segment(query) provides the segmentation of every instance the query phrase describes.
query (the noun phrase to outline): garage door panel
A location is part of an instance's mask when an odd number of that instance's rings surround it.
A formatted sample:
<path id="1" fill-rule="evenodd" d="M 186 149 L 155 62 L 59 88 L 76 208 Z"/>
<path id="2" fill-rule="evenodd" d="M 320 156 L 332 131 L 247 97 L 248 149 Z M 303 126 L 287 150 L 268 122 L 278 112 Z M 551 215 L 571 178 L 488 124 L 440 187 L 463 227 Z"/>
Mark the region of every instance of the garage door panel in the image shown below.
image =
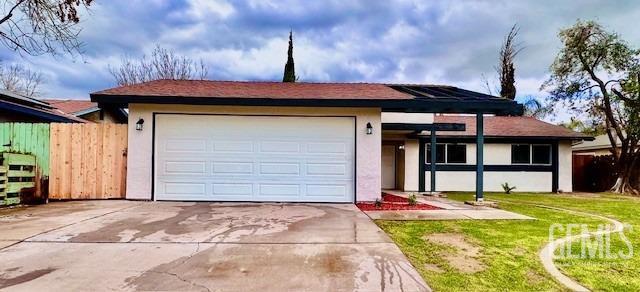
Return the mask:
<path id="1" fill-rule="evenodd" d="M 162 184 L 164 193 L 168 194 L 183 195 L 189 195 L 204 196 L 206 193 L 206 184 L 197 182 L 166 182 Z"/>
<path id="2" fill-rule="evenodd" d="M 228 196 L 226 197 L 232 196 L 236 198 L 242 198 L 242 197 L 250 199 L 253 193 L 253 184 L 249 183 L 213 183 L 212 186 L 212 195 L 217 196 Z"/>
<path id="3" fill-rule="evenodd" d="M 200 174 L 204 175 L 206 172 L 206 163 L 203 161 L 166 161 L 164 164 L 164 169 L 167 174 Z"/>
<path id="4" fill-rule="evenodd" d="M 253 174 L 253 162 L 213 162 L 213 174 Z"/>
<path id="5" fill-rule="evenodd" d="M 168 139 L 164 144 L 165 151 L 170 152 L 206 152 L 206 140 L 194 139 Z"/>
<path id="6" fill-rule="evenodd" d="M 348 189 L 349 185 L 307 185 L 306 194 L 309 197 L 344 197 L 348 193 Z"/>
<path id="7" fill-rule="evenodd" d="M 213 152 L 234 153 L 252 153 L 254 148 L 253 141 L 223 141 L 220 140 L 212 142 L 213 146 Z"/>
<path id="8" fill-rule="evenodd" d="M 260 143 L 260 152 L 265 153 L 283 153 L 296 154 L 300 153 L 301 149 L 301 143 L 292 141 L 267 141 Z"/>
<path id="9" fill-rule="evenodd" d="M 184 115 L 162 114 L 156 116 L 156 143 L 155 198 L 159 200 L 250 201 L 354 202 L 354 179 L 355 141 L 354 134 L 355 120 L 351 117 L 284 117 L 250 116 Z"/>
<path id="10" fill-rule="evenodd" d="M 300 176 L 300 168 L 299 164 L 295 163 L 260 163 L 260 168 L 259 175 L 291 175 Z"/>
<path id="11" fill-rule="evenodd" d="M 292 197 L 296 197 L 300 196 L 300 186 L 297 184 L 274 184 L 271 183 L 267 184 L 260 184 L 259 189 L 259 196 L 266 197 L 277 196 L 284 197 L 282 196 Z"/>
<path id="12" fill-rule="evenodd" d="M 307 175 L 330 176 L 343 176 L 348 175 L 348 170 L 347 172 L 348 167 L 346 163 L 307 163 Z"/>

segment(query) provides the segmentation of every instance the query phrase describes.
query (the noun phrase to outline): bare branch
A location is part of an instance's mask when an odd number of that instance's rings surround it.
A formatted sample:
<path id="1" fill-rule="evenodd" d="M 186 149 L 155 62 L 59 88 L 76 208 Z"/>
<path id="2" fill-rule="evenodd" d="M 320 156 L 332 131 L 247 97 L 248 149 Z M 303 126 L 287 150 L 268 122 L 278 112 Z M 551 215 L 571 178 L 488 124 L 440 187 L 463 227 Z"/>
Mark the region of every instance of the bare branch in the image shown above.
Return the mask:
<path id="1" fill-rule="evenodd" d="M 50 54 L 55 55 L 61 52 L 72 54 L 81 53 L 82 43 L 77 39 L 80 30 L 77 26 L 80 20 L 80 9 L 87 9 L 94 0 L 2 0 L 5 5 L 0 5 L 0 15 L 4 15 L 0 19 L 0 41 L 8 48 L 22 54 L 33 55 Z M 4 11 L 1 7 L 5 7 Z"/>
<path id="2" fill-rule="evenodd" d="M 145 82 L 153 80 L 164 79 L 182 80 L 193 79 L 207 79 L 208 71 L 202 59 L 196 62 L 185 56 L 180 56 L 171 51 L 157 45 L 149 58 L 145 56 L 138 60 L 133 60 L 128 57 L 123 57 L 121 65 L 117 68 L 109 66 L 108 69 L 118 85 L 122 86 Z"/>

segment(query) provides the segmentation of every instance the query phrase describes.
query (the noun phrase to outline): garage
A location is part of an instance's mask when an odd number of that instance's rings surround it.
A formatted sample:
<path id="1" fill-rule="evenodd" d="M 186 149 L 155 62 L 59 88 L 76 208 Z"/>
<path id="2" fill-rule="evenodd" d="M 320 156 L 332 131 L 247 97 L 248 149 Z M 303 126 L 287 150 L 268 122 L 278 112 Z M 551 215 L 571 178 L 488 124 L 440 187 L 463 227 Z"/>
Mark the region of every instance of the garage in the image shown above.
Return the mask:
<path id="1" fill-rule="evenodd" d="M 154 114 L 154 144 L 153 191 L 155 200 L 212 201 L 265 201 L 288 202 L 355 202 L 355 117 L 271 116 L 241 115 L 171 114 Z"/>

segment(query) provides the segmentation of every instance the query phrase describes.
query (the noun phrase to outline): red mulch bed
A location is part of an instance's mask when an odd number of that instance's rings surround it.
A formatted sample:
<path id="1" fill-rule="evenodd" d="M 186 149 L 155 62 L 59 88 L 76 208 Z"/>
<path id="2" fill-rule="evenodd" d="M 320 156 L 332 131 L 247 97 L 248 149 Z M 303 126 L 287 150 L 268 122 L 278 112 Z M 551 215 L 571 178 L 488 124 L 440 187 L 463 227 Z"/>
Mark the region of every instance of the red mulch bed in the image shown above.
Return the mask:
<path id="1" fill-rule="evenodd" d="M 382 201 L 385 202 L 391 202 L 404 203 L 408 203 L 408 199 L 400 196 L 384 193 L 382 195 Z"/>
<path id="2" fill-rule="evenodd" d="M 422 203 L 419 203 L 415 205 L 409 205 L 407 198 L 389 194 L 383 194 L 382 197 L 383 200 L 381 206 L 377 207 L 374 202 L 362 202 L 356 203 L 356 206 L 363 211 L 381 211 L 404 210 L 437 210 L 441 208 L 430 205 Z"/>

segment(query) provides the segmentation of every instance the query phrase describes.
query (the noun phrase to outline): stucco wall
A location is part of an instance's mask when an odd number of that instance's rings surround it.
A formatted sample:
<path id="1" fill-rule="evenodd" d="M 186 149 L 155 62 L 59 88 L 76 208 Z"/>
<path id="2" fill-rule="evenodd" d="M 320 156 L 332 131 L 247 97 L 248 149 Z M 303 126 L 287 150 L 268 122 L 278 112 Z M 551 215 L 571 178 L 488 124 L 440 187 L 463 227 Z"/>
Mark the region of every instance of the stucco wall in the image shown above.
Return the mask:
<path id="1" fill-rule="evenodd" d="M 127 199 L 151 199 L 152 174 L 153 114 L 165 112 L 176 113 L 244 114 L 267 115 L 343 116 L 356 116 L 356 201 L 372 201 L 380 197 L 381 181 L 381 113 L 379 108 L 318 108 L 290 107 L 255 107 L 221 106 L 169 105 L 141 104 L 130 104 L 129 109 L 129 141 L 127 181 Z M 140 118 L 144 119 L 144 131 L 135 131 L 135 124 Z M 366 135 L 366 125 L 369 121 L 373 125 L 373 135 Z"/>
<path id="2" fill-rule="evenodd" d="M 419 169 L 419 145 L 418 141 L 414 139 L 410 139 L 405 141 L 404 158 L 404 164 L 405 168 L 404 175 L 404 186 L 403 190 L 408 191 L 419 191 L 419 179 L 418 175 Z"/>
<path id="3" fill-rule="evenodd" d="M 382 123 L 399 123 L 418 124 L 422 124 L 433 123 L 434 119 L 434 113 L 410 113 L 382 112 Z"/>
<path id="4" fill-rule="evenodd" d="M 559 157 L 559 168 L 558 172 L 559 178 L 558 190 L 565 192 L 572 192 L 572 156 L 571 141 L 561 141 L 559 144 Z"/>
<path id="5" fill-rule="evenodd" d="M 492 172 L 484 171 L 484 191 L 493 192 L 503 192 L 501 185 L 503 183 L 508 182 L 510 186 L 516 186 L 515 192 L 551 192 L 552 188 L 552 172 Z M 459 171 L 438 171 L 436 174 L 436 191 L 475 191 L 475 172 Z M 426 171 L 425 178 L 427 189 L 430 184 L 430 174 Z"/>
<path id="6" fill-rule="evenodd" d="M 547 192 L 552 191 L 552 172 L 506 172 L 484 171 L 484 191 L 502 191 L 501 184 L 505 182 L 517 187 L 516 191 Z M 475 191 L 475 172 L 457 171 L 438 171 L 436 175 L 436 191 Z M 564 192 L 572 192 L 572 174 L 571 141 L 562 141 L 559 145 L 559 180 L 558 189 Z M 418 191 L 418 164 L 409 161 L 413 159 L 418 162 L 418 145 L 417 140 L 406 140 L 406 146 L 411 142 L 411 147 L 405 146 L 406 165 L 405 170 L 405 180 L 404 191 Z M 511 165 L 511 144 L 486 143 L 484 147 L 484 165 Z M 467 144 L 467 165 L 475 165 L 476 159 L 476 144 Z M 425 186 L 428 191 L 430 184 L 430 174 L 427 170 L 426 174 Z"/>

